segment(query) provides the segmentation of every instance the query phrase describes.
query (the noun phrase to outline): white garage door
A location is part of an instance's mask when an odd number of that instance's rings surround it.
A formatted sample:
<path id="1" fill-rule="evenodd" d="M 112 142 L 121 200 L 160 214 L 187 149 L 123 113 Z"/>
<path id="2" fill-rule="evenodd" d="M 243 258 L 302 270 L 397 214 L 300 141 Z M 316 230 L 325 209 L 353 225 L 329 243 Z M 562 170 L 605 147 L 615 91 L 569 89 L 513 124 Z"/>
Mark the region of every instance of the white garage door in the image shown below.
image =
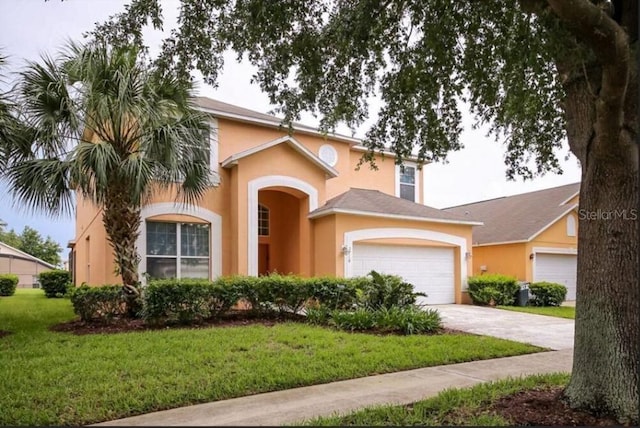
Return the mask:
<path id="1" fill-rule="evenodd" d="M 577 255 L 552 254 L 536 253 L 535 258 L 535 267 L 534 282 L 543 281 L 558 283 L 567 286 L 567 295 L 566 300 L 575 300 L 576 296 L 577 260 Z"/>
<path id="2" fill-rule="evenodd" d="M 363 276 L 374 270 L 380 273 L 399 275 L 406 281 L 414 285 L 416 291 L 424 292 L 429 296 L 425 299 L 419 299 L 419 303 L 436 304 L 445 304 L 454 303 L 454 252 L 452 248 L 363 244 L 354 244 L 352 258 L 352 275 L 357 276 Z"/>

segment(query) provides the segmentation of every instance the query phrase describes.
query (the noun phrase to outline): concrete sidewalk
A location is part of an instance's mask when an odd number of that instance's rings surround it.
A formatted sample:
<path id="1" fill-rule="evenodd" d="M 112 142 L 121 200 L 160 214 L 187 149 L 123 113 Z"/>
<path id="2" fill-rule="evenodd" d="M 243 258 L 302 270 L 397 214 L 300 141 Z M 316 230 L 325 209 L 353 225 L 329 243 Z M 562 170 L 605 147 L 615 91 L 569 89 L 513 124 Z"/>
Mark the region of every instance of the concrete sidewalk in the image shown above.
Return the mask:
<path id="1" fill-rule="evenodd" d="M 327 416 L 337 413 L 346 413 L 368 406 L 386 404 L 407 404 L 436 395 L 445 389 L 468 387 L 482 382 L 525 375 L 572 371 L 572 349 L 564 350 L 418 369 L 261 394 L 168 410 L 101 423 L 96 426 L 251 426 L 291 424 L 319 416 Z"/>

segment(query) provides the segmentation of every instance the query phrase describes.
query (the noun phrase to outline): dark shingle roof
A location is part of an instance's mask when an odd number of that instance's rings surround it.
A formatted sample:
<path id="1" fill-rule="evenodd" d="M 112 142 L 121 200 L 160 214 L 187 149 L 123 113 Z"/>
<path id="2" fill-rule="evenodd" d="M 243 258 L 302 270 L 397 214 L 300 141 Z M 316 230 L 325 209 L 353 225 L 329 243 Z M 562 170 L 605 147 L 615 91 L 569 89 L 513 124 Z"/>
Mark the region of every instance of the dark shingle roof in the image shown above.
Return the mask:
<path id="1" fill-rule="evenodd" d="M 277 127 L 282 126 L 282 118 L 248 109 L 216 100 L 205 97 L 194 97 L 193 102 L 198 106 L 204 109 L 217 111 L 223 114 L 245 117 L 247 121 L 255 121 L 266 122 L 271 125 Z M 302 132 L 317 134 L 322 133 L 316 128 L 296 122 L 291 123 L 295 129 Z M 346 140 L 353 144 L 360 141 L 356 138 L 343 135 L 330 133 L 331 138 Z"/>
<path id="2" fill-rule="evenodd" d="M 482 221 L 485 225 L 473 227 L 473 244 L 482 244 L 528 240 L 556 219 L 571 209 L 573 205 L 563 204 L 579 191 L 580 183 L 572 184 L 526 193 L 446 208 L 444 210 L 453 214 L 471 216 Z"/>
<path id="3" fill-rule="evenodd" d="M 368 213 L 376 215 L 387 216 L 415 217 L 416 219 L 428 221 L 429 220 L 454 223 L 480 223 L 470 217 L 447 212 L 431 207 L 416 203 L 400 198 L 386 194 L 376 190 L 353 188 L 348 191 L 337 196 L 329 200 L 321 207 L 313 211 L 309 216 L 313 218 L 337 212 Z"/>

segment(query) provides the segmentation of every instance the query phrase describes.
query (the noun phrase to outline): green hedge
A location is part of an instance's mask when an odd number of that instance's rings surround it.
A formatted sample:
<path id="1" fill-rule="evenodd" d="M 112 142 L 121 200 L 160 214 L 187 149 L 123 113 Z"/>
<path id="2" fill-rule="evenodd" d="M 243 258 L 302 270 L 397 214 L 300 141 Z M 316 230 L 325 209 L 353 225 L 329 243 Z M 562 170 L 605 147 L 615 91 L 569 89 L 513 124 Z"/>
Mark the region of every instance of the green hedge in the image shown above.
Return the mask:
<path id="1" fill-rule="evenodd" d="M 64 297 L 68 292 L 71 285 L 71 272 L 64 270 L 53 270 L 49 271 L 43 272 L 38 275 L 39 282 L 41 287 L 44 291 L 47 298 L 57 298 Z"/>
<path id="2" fill-rule="evenodd" d="M 86 285 L 82 286 L 73 290 L 70 296 L 74 311 L 78 315 L 82 321 L 89 322 L 96 321 L 105 322 L 109 322 L 117 318 L 125 317 L 127 314 L 127 300 L 121 285 L 106 285 L 99 287 L 90 287 Z"/>
<path id="3" fill-rule="evenodd" d="M 555 283 L 545 282 L 530 283 L 529 289 L 531 294 L 529 302 L 530 306 L 560 306 L 563 301 L 565 300 L 567 292 L 567 288 L 563 285 Z"/>
<path id="4" fill-rule="evenodd" d="M 19 281 L 19 276 L 12 274 L 0 274 L 0 296 L 10 296 L 14 295 L 17 285 Z"/>
<path id="5" fill-rule="evenodd" d="M 492 300 L 498 305 L 514 305 L 516 298 L 516 293 L 519 291 L 520 287 L 516 278 L 504 275 L 496 274 L 487 274 L 485 275 L 474 276 L 468 278 L 468 286 L 469 294 L 474 304 L 487 305 Z"/>
<path id="6" fill-rule="evenodd" d="M 261 315 L 285 312 L 299 314 L 306 308 L 324 308 L 329 311 L 362 309 L 370 311 L 380 309 L 407 308 L 413 305 L 419 293 L 414 293 L 412 285 L 402 281 L 399 277 L 379 274 L 372 272 L 370 276 L 346 279 L 333 277 L 302 278 L 297 276 L 275 274 L 259 277 L 238 276 L 222 277 L 214 281 L 189 279 L 180 280 L 174 279 L 151 281 L 142 293 L 142 308 L 141 315 L 146 322 L 154 324 L 163 323 L 193 323 L 215 318 L 230 310 L 236 303 L 245 302 L 250 310 Z M 125 296 L 112 290 L 103 294 L 83 288 L 79 296 L 89 293 L 93 300 L 87 301 L 91 307 L 85 310 L 79 306 L 83 303 L 77 296 L 78 308 L 74 302 L 75 312 L 85 320 L 97 319 L 102 312 L 108 320 L 121 315 L 119 309 Z M 101 306 L 115 309 L 111 310 L 96 308 Z"/>
<path id="7" fill-rule="evenodd" d="M 216 283 L 206 280 L 167 280 L 153 281 L 144 290 L 142 316 L 145 321 L 154 324 L 162 322 L 188 324 L 218 317 L 223 313 L 227 311 L 238 301 L 241 296 L 238 284 L 231 281 L 221 281 Z"/>

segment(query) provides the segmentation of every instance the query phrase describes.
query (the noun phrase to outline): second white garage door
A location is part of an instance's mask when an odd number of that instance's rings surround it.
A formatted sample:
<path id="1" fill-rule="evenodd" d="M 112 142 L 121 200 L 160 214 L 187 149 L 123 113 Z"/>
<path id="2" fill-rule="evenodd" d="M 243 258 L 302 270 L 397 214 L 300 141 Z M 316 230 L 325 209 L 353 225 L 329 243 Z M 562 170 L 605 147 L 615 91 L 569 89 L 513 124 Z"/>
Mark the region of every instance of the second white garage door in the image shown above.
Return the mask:
<path id="1" fill-rule="evenodd" d="M 573 301 L 576 297 L 577 260 L 577 255 L 553 254 L 536 253 L 535 258 L 535 265 L 534 282 L 544 281 L 558 283 L 567 287 L 567 293 L 566 300 Z"/>
<path id="2" fill-rule="evenodd" d="M 449 304 L 455 302 L 454 272 L 454 248 L 406 246 L 362 244 L 355 243 L 353 247 L 352 260 L 352 275 L 357 276 L 363 276 L 374 270 L 380 273 L 399 275 L 406 281 L 414 285 L 416 291 L 424 292 L 429 296 L 425 299 L 420 299 L 419 303 L 436 304 Z"/>

